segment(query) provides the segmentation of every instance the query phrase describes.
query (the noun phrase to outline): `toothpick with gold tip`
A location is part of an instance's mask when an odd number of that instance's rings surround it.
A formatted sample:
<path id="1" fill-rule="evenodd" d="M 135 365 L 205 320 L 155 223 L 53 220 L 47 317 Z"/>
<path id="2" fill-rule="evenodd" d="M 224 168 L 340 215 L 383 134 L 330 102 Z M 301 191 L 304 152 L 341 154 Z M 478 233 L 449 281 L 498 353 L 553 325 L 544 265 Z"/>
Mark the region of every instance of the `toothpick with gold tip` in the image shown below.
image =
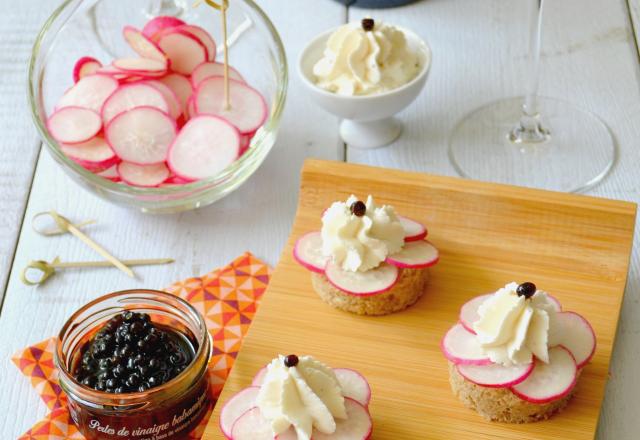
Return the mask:
<path id="1" fill-rule="evenodd" d="M 224 53 L 224 83 L 225 105 L 225 110 L 229 110 L 231 107 L 229 85 L 229 67 L 228 44 L 227 19 L 226 12 L 229 6 L 229 0 L 222 0 L 219 4 L 211 0 L 196 0 L 193 7 L 198 7 L 203 3 L 221 12 Z"/>

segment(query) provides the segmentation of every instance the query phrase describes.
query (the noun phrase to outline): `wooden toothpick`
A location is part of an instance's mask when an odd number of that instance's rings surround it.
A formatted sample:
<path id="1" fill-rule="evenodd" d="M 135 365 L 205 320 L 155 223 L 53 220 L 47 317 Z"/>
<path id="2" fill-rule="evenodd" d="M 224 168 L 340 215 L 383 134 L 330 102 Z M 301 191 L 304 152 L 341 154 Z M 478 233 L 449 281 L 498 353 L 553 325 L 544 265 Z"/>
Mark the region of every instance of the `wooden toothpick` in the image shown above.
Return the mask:
<path id="1" fill-rule="evenodd" d="M 216 3 L 212 0 L 196 0 L 194 7 L 200 6 L 203 2 L 221 12 L 222 29 L 223 35 L 224 59 L 224 82 L 225 110 L 231 110 L 229 77 L 229 58 L 228 54 L 229 50 L 228 45 L 227 17 L 226 13 L 229 6 L 229 0 L 221 0 L 220 4 Z"/>

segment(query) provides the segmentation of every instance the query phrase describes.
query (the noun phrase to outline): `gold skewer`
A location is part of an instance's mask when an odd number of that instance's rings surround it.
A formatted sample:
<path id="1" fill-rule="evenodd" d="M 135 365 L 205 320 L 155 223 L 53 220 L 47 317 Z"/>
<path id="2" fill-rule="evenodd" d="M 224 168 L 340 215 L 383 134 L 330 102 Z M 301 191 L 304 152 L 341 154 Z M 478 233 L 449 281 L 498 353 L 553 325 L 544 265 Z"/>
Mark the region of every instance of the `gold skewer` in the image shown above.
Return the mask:
<path id="1" fill-rule="evenodd" d="M 49 211 L 48 214 L 53 218 L 60 230 L 69 232 L 78 238 L 112 264 L 130 277 L 135 278 L 134 272 L 122 262 L 108 252 L 108 251 L 91 239 L 74 225 L 66 218 L 54 211 Z"/>
<path id="2" fill-rule="evenodd" d="M 22 282 L 27 285 L 37 285 L 43 283 L 55 273 L 56 269 L 103 267 L 111 267 L 113 263 L 106 261 L 101 261 L 63 262 L 57 257 L 50 263 L 42 260 L 30 261 L 23 270 L 20 277 Z M 159 258 L 157 259 L 143 259 L 125 260 L 121 262 L 129 266 L 140 266 L 170 264 L 176 260 L 169 258 Z M 37 270 L 42 272 L 42 277 L 35 282 L 27 278 L 27 272 L 30 270 Z"/>

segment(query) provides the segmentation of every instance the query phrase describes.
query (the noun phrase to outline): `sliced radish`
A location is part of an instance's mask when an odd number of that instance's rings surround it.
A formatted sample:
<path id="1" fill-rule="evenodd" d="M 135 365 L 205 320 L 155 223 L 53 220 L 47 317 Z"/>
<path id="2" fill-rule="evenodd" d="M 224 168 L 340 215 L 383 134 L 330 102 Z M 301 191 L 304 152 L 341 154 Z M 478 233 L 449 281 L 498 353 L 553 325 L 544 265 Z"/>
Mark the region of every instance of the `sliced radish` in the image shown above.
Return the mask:
<path id="1" fill-rule="evenodd" d="M 143 58 L 157 60 L 161 62 L 166 68 L 166 56 L 160 48 L 140 31 L 132 26 L 125 26 L 123 33 L 124 38 L 132 49 Z"/>
<path id="2" fill-rule="evenodd" d="M 557 313 L 549 332 L 549 346 L 561 345 L 570 351 L 574 358 L 579 369 L 585 366 L 591 359 L 595 353 L 596 343 L 596 338 L 594 330 L 586 319 L 577 313 L 570 312 Z"/>
<path id="3" fill-rule="evenodd" d="M 196 116 L 197 116 L 197 114 L 195 108 L 195 97 L 193 94 L 188 100 L 185 112 L 186 119 L 190 119 Z"/>
<path id="4" fill-rule="evenodd" d="M 194 180 L 212 177 L 218 174 L 226 168 L 237 159 L 240 145 L 240 136 L 237 130 L 225 120 L 212 116 L 201 116 L 192 119 L 183 127 L 172 146 L 169 153 L 168 162 L 171 169 L 178 176 Z"/>
<path id="5" fill-rule="evenodd" d="M 175 93 L 179 100 L 183 109 L 183 112 L 186 111 L 187 106 L 187 102 L 192 95 L 193 91 L 191 84 L 188 78 L 180 74 L 173 73 L 157 80 L 161 82 L 166 85 Z"/>
<path id="6" fill-rule="evenodd" d="M 145 83 L 151 86 L 160 92 L 168 106 L 168 112 L 172 118 L 176 119 L 180 117 L 183 112 L 183 107 L 179 99 L 174 91 L 170 87 L 159 81 L 155 80 L 149 80 L 145 82 Z"/>
<path id="7" fill-rule="evenodd" d="M 67 107 L 82 107 L 99 112 L 107 99 L 119 86 L 118 81 L 110 76 L 102 75 L 91 75 L 82 78 L 64 94 L 58 103 L 57 109 L 61 109 Z"/>
<path id="8" fill-rule="evenodd" d="M 104 138 L 98 137 L 82 144 L 66 145 L 61 145 L 61 150 L 72 160 L 85 168 L 94 172 L 101 172 L 111 167 L 117 163 L 119 159 L 107 143 Z"/>
<path id="9" fill-rule="evenodd" d="M 184 31 L 180 31 L 179 28 L 172 28 L 162 32 L 157 42 L 158 45 L 166 54 L 170 61 L 172 70 L 185 75 L 190 75 L 197 66 L 208 59 L 207 49 L 202 42 L 190 33 Z"/>
<path id="10" fill-rule="evenodd" d="M 519 365 L 505 366 L 493 363 L 488 365 L 469 365 L 459 364 L 456 366 L 458 373 L 468 380 L 478 385 L 486 387 L 499 388 L 510 387 L 518 384 L 524 381 L 532 372 L 536 363 L 532 362 L 525 365 Z"/>
<path id="11" fill-rule="evenodd" d="M 239 156 L 241 156 L 249 149 L 252 137 L 253 136 L 246 135 L 246 134 L 241 136 L 241 144 L 240 149 Z"/>
<path id="12" fill-rule="evenodd" d="M 162 76 L 167 73 L 168 65 L 167 60 L 161 61 L 156 59 L 142 58 L 124 58 L 115 60 L 112 63 L 113 67 L 125 73 L 134 74 L 138 76 L 151 77 L 157 77 Z"/>
<path id="13" fill-rule="evenodd" d="M 234 422 L 243 414 L 256 406 L 256 399 L 260 388 L 251 386 L 242 390 L 230 398 L 221 409 L 220 416 L 220 428 L 225 436 L 230 437 Z"/>
<path id="14" fill-rule="evenodd" d="M 211 61 L 215 60 L 217 51 L 216 44 L 214 40 L 208 32 L 202 28 L 198 26 L 192 25 L 183 25 L 178 28 L 179 30 L 188 32 L 194 36 L 205 46 L 207 50 L 208 60 Z"/>
<path id="15" fill-rule="evenodd" d="M 100 62 L 94 58 L 90 57 L 81 57 L 76 63 L 73 70 L 73 75 L 74 83 L 76 83 L 81 79 L 85 77 L 96 73 L 102 66 Z"/>
<path id="16" fill-rule="evenodd" d="M 91 139 L 99 133 L 102 127 L 102 121 L 98 113 L 90 109 L 79 107 L 66 107 L 54 112 L 48 120 L 47 125 L 49 131 L 54 138 L 60 142 L 69 144 L 82 143 Z"/>
<path id="17" fill-rule="evenodd" d="M 575 360 L 567 348 L 560 346 L 549 349 L 549 363 L 546 364 L 536 359 L 535 366 L 533 371 L 526 380 L 511 388 L 512 392 L 524 400 L 531 403 L 541 404 L 548 403 L 561 398 L 569 394 L 575 385 L 577 378 L 577 368 Z"/>
<path id="18" fill-rule="evenodd" d="M 488 365 L 492 363 L 483 350 L 475 335 L 469 332 L 460 324 L 456 324 L 446 333 L 441 343 L 441 350 L 447 359 L 456 364 L 479 365 Z"/>
<path id="19" fill-rule="evenodd" d="M 267 367 L 265 366 L 258 371 L 254 377 L 252 381 L 252 386 L 256 386 L 258 387 L 262 386 L 264 378 L 267 372 Z"/>
<path id="20" fill-rule="evenodd" d="M 177 18 L 170 16 L 159 16 L 150 20 L 144 27 L 142 31 L 143 35 L 151 40 L 159 31 L 169 28 L 181 26 L 186 24 L 185 22 Z"/>
<path id="21" fill-rule="evenodd" d="M 561 312 L 562 310 L 562 306 L 559 300 L 553 296 L 549 294 L 547 294 L 547 297 L 554 306 L 557 312 Z"/>
<path id="22" fill-rule="evenodd" d="M 271 426 L 271 423 L 264 418 L 260 412 L 259 408 L 255 407 L 247 411 L 238 418 L 233 424 L 230 437 L 233 440 L 274 440 L 274 433 Z"/>
<path id="23" fill-rule="evenodd" d="M 191 81 L 194 89 L 198 87 L 202 81 L 208 78 L 218 76 L 224 76 L 224 64 L 215 62 L 206 62 L 199 65 L 193 72 L 191 76 Z M 246 82 L 239 72 L 233 67 L 229 66 L 229 76 L 230 78 L 246 84 Z"/>
<path id="24" fill-rule="evenodd" d="M 366 407 L 368 406 L 371 398 L 371 389 L 369 383 L 361 374 L 354 370 L 342 368 L 335 368 L 333 370 L 342 388 L 343 396 L 354 400 Z"/>
<path id="25" fill-rule="evenodd" d="M 312 435 L 313 440 L 366 440 L 370 438 L 373 426 L 371 417 L 366 407 L 354 400 L 349 398 L 345 398 L 345 406 L 347 414 L 347 419 L 336 419 L 336 429 L 334 433 L 330 434 L 325 434 L 320 432 L 314 431 Z"/>
<path id="26" fill-rule="evenodd" d="M 106 137 L 109 144 L 122 160 L 142 165 L 156 164 L 165 161 L 170 146 L 176 136 L 176 125 L 169 115 L 153 107 L 139 107 L 123 112 L 114 118 L 105 129 Z"/>
<path id="27" fill-rule="evenodd" d="M 463 305 L 460 311 L 459 320 L 466 330 L 474 334 L 477 334 L 473 328 L 473 324 L 480 319 L 478 312 L 479 306 L 490 297 L 493 295 L 491 294 L 481 295 L 470 300 Z"/>
<path id="28" fill-rule="evenodd" d="M 268 114 L 267 105 L 261 94 L 247 85 L 235 80 L 229 80 L 231 109 L 225 109 L 224 77 L 211 77 L 202 81 L 196 92 L 195 109 L 198 114 L 210 114 L 223 117 L 233 124 L 244 134 L 255 131 L 264 124 Z"/>
<path id="29" fill-rule="evenodd" d="M 118 166 L 118 174 L 123 181 L 133 186 L 148 187 L 155 187 L 159 185 L 169 178 L 170 172 L 166 165 L 163 163 L 152 165 L 138 165 L 127 162 L 121 162 Z"/>
<path id="30" fill-rule="evenodd" d="M 437 263 L 439 259 L 439 252 L 432 244 L 426 241 L 412 241 L 410 242 L 406 242 L 401 251 L 395 254 L 388 256 L 385 261 L 388 263 L 401 268 L 420 269 L 429 267 Z"/>
<path id="31" fill-rule="evenodd" d="M 117 170 L 117 165 L 114 165 L 103 171 L 97 173 L 99 176 L 112 181 L 117 182 L 121 180 Z"/>
<path id="32" fill-rule="evenodd" d="M 167 114 L 170 110 L 167 102 L 160 91 L 149 84 L 143 83 L 133 83 L 135 84 L 124 85 L 111 95 L 102 108 L 102 119 L 106 125 L 118 115 L 123 112 L 139 107 L 146 106 L 156 108 Z"/>
<path id="33" fill-rule="evenodd" d="M 103 66 L 99 68 L 96 72 L 96 74 L 108 76 L 118 81 L 119 83 L 134 80 L 142 77 L 137 76 L 133 73 L 127 73 L 119 69 L 118 69 L 111 65 L 106 65 L 108 66 Z"/>
<path id="34" fill-rule="evenodd" d="M 414 220 L 402 216 L 398 216 L 400 222 L 405 230 L 405 242 L 418 241 L 423 240 L 427 235 L 427 230 L 424 225 Z"/>
<path id="35" fill-rule="evenodd" d="M 297 262 L 309 270 L 318 273 L 324 273 L 328 258 L 322 254 L 322 238 L 320 232 L 316 231 L 305 234 L 298 239 L 294 247 L 293 255 Z"/>
<path id="36" fill-rule="evenodd" d="M 325 274 L 329 282 L 338 289 L 346 293 L 358 296 L 369 296 L 385 292 L 393 288 L 400 276 L 400 271 L 397 267 L 384 263 L 374 269 L 369 270 L 365 272 L 356 272 L 346 271 L 332 261 L 329 261 L 325 268 Z"/>

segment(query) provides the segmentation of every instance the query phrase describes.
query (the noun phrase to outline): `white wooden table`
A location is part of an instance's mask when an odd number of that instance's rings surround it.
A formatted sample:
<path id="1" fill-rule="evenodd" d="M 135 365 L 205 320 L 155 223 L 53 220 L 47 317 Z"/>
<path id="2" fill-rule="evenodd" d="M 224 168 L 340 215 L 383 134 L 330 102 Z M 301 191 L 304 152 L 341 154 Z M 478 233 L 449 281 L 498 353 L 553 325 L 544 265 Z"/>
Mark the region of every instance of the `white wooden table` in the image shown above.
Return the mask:
<path id="1" fill-rule="evenodd" d="M 413 29 L 429 41 L 434 51 L 434 65 L 426 89 L 414 105 L 401 115 L 408 129 L 394 146 L 369 152 L 355 150 L 339 141 L 337 120 L 304 100 L 301 85 L 292 67 L 289 97 L 278 143 L 260 170 L 239 190 L 210 208 L 173 216 L 151 217 L 109 205 L 81 190 L 62 173 L 41 146 L 27 111 L 25 92 L 26 65 L 36 32 L 58 2 L 51 0 L 0 0 L 0 129 L 0 299 L 4 293 L 0 321 L 0 439 L 14 439 L 47 413 L 47 408 L 8 359 L 16 350 L 55 334 L 73 309 L 106 292 L 133 287 L 161 288 L 178 279 L 200 274 L 227 262 L 247 249 L 275 266 L 288 234 L 295 210 L 299 170 L 304 158 L 310 156 L 441 174 L 454 174 L 446 155 L 446 138 L 457 118 L 484 102 L 521 93 L 526 64 L 526 33 L 521 27 L 525 2 L 512 0 L 423 0 L 411 6 L 379 12 L 348 8 L 329 0 L 297 0 L 285 9 L 283 0 L 259 0 L 280 31 L 293 66 L 304 42 L 323 30 L 370 14 Z M 633 25 L 640 26 L 640 0 L 548 0 L 543 47 L 542 94 L 571 101 L 600 115 L 611 127 L 619 143 L 621 158 L 606 181 L 592 191 L 592 195 L 640 202 L 640 84 L 640 68 L 637 37 Z M 99 242 L 107 242 L 116 255 L 130 257 L 171 256 L 178 260 L 172 266 L 138 269 L 143 279 L 134 281 L 112 269 L 61 273 L 45 286 L 33 288 L 22 285 L 18 273 L 30 259 L 60 256 L 69 261 L 94 258 L 82 244 L 67 237 L 43 238 L 31 231 L 30 220 L 35 213 L 54 208 L 76 219 L 100 218 L 100 225 L 90 231 Z M 640 253 L 634 253 L 598 436 L 602 439 L 634 439 L 640 437 L 640 374 Z"/>

